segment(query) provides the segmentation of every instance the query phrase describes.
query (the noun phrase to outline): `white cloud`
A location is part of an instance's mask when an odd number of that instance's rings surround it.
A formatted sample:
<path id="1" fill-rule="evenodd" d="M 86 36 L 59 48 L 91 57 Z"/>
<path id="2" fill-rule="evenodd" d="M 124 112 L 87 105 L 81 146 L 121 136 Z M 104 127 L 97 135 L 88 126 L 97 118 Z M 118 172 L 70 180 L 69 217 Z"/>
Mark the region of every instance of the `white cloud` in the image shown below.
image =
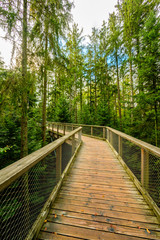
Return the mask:
<path id="1" fill-rule="evenodd" d="M 10 61 L 11 57 L 12 46 L 10 42 L 10 41 L 4 39 L 5 34 L 1 28 L 0 30 L 0 56 L 5 63 L 6 66 L 9 66 L 10 65 Z"/>
<path id="2" fill-rule="evenodd" d="M 78 23 L 79 27 L 84 29 L 83 33 L 84 35 L 88 35 L 91 34 L 92 28 L 95 27 L 100 28 L 103 22 L 103 20 L 106 21 L 108 20 L 109 14 L 110 13 L 111 13 L 115 10 L 114 6 L 117 4 L 117 0 L 74 0 L 75 7 L 72 11 L 73 17 L 75 22 Z"/>

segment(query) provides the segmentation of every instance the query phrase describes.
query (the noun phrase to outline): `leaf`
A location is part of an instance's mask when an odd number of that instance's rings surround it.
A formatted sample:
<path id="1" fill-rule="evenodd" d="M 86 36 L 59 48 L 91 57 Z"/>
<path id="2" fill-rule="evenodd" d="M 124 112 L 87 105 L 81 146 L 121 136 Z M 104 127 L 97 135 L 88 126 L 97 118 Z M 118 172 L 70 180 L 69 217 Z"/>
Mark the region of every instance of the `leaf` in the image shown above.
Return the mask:
<path id="1" fill-rule="evenodd" d="M 83 208 L 81 211 L 82 212 L 84 212 Z"/>
<path id="2" fill-rule="evenodd" d="M 46 221 L 48 220 L 44 220 L 44 223 L 48 222 Z"/>
<path id="3" fill-rule="evenodd" d="M 147 231 L 150 235 L 150 232 L 148 228 L 146 228 Z"/>
<path id="4" fill-rule="evenodd" d="M 141 229 L 141 227 L 139 226 L 136 227 L 139 229 Z"/>
<path id="5" fill-rule="evenodd" d="M 57 218 L 57 215 L 55 213 L 54 217 Z"/>
<path id="6" fill-rule="evenodd" d="M 48 230 L 47 229 L 47 227 L 45 227 L 44 231 Z"/>

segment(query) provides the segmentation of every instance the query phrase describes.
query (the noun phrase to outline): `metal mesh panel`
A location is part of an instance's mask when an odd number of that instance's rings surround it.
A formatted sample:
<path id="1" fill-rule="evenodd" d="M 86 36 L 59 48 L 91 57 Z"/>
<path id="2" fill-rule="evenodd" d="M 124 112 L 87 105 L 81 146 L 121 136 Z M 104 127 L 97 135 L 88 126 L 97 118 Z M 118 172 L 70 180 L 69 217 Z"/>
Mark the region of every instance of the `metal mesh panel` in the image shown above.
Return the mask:
<path id="1" fill-rule="evenodd" d="M 70 140 L 66 141 L 64 144 L 63 142 L 62 149 L 62 172 L 63 172 L 68 163 L 72 156 L 72 142 L 73 141 Z"/>
<path id="2" fill-rule="evenodd" d="M 93 127 L 93 136 L 95 136 L 103 138 L 103 128 L 99 127 Z"/>
<path id="3" fill-rule="evenodd" d="M 83 126 L 82 133 L 83 131 L 83 134 L 91 135 L 91 127 L 89 126 Z"/>
<path id="4" fill-rule="evenodd" d="M 107 140 L 108 136 L 108 132 L 106 127 L 105 129 L 105 137 Z"/>
<path id="5" fill-rule="evenodd" d="M 31 227 L 39 214 L 45 203 L 52 191 L 56 183 L 56 164 L 55 155 L 53 151 L 51 154 L 50 154 L 40 162 L 37 164 L 26 173 L 14 182 L 11 185 L 1 192 L 1 209 L 0 213 L 1 219 L 1 229 L 0 231 L 1 239 L 6 240 L 6 239 L 11 240 L 24 240 L 28 233 Z"/>
<path id="6" fill-rule="evenodd" d="M 66 131 L 70 132 L 71 130 L 72 132 L 72 126 L 68 125 L 66 125 Z"/>
<path id="7" fill-rule="evenodd" d="M 79 126 L 77 125 L 73 125 L 73 130 L 77 129 Z"/>
<path id="8" fill-rule="evenodd" d="M 156 202 L 159 207 L 160 207 L 160 157 L 157 157 L 153 155 L 150 152 L 149 157 L 149 180 L 148 191 L 151 196 L 155 202 Z"/>
<path id="9" fill-rule="evenodd" d="M 141 178 L 141 148 L 137 146 L 129 141 L 125 139 L 122 139 L 122 157 L 125 162 L 130 169 L 140 182 Z"/>
<path id="10" fill-rule="evenodd" d="M 117 153 L 118 153 L 118 135 L 112 132 L 112 142 L 113 146 Z"/>

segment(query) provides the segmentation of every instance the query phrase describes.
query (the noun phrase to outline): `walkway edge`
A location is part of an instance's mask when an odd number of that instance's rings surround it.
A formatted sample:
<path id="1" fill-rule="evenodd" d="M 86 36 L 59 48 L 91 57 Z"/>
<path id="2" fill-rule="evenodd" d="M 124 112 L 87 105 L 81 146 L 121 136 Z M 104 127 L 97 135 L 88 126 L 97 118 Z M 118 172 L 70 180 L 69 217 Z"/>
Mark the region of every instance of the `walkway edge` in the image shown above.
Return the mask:
<path id="1" fill-rule="evenodd" d="M 154 201 L 148 193 L 142 186 L 142 185 L 136 177 L 131 171 L 128 167 L 124 161 L 115 150 L 112 146 L 108 140 L 106 140 L 106 141 L 113 152 L 129 176 L 135 185 L 138 190 L 139 190 L 146 202 L 148 204 L 155 214 L 156 215 L 159 222 L 160 224 L 160 210 Z"/>
<path id="2" fill-rule="evenodd" d="M 67 165 L 61 176 L 59 181 L 55 187 L 54 188 L 50 196 L 44 206 L 32 227 L 30 231 L 25 240 L 27 240 L 36 239 L 43 224 L 49 212 L 51 204 L 54 202 L 65 178 L 69 171 L 76 158 L 76 154 L 77 155 L 80 148 L 83 142 L 81 141 L 76 150 L 74 154 Z"/>

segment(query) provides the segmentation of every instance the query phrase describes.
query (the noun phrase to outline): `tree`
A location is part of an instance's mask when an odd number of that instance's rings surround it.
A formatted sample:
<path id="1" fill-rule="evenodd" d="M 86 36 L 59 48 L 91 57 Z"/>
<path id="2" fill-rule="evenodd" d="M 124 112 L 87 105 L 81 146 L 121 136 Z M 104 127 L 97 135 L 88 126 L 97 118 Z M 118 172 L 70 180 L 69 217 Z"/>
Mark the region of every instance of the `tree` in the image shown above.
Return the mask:
<path id="1" fill-rule="evenodd" d="M 150 124 L 152 121 L 152 126 L 155 130 L 154 134 L 155 144 L 156 146 L 158 144 L 159 134 L 159 130 L 158 125 L 159 119 L 160 93 L 160 84 L 159 71 L 160 73 L 159 59 L 160 55 L 159 50 L 160 47 L 159 42 L 159 36 L 160 22 L 158 17 L 157 19 L 156 11 L 152 10 L 149 14 L 147 18 L 140 36 L 141 40 L 141 50 L 140 54 L 141 62 L 141 68 L 139 69 L 139 73 L 142 83 L 143 81 L 144 92 L 140 94 L 139 95 L 139 101 L 142 97 L 144 99 L 143 100 L 146 104 L 145 103 L 145 107 L 143 103 L 143 107 L 147 108 L 144 113 L 144 108 L 143 110 L 144 114 L 143 118 L 146 118 L 148 114 Z"/>
<path id="2" fill-rule="evenodd" d="M 83 95 L 82 91 L 83 85 L 83 74 L 84 62 L 83 45 L 82 43 L 83 39 L 82 34 L 83 30 L 79 30 L 77 24 L 73 24 L 71 31 L 68 33 L 66 45 L 66 53 L 68 60 L 67 68 L 69 73 L 66 88 L 68 88 L 68 92 L 70 100 L 70 107 L 72 114 L 73 118 L 72 120 L 77 123 L 78 119 L 78 114 L 79 110 L 78 107 L 80 104 L 80 119 L 82 113 Z"/>
<path id="3" fill-rule="evenodd" d="M 13 37 L 12 36 L 12 32 L 18 32 L 17 25 L 18 27 L 18 22 L 21 21 L 22 25 L 22 29 L 20 29 L 20 30 L 22 34 L 22 46 L 21 50 L 22 56 L 22 61 L 21 66 L 22 70 L 21 85 L 21 157 L 27 156 L 28 152 L 27 129 L 27 103 L 28 99 L 27 74 L 27 35 L 28 35 L 27 31 L 28 22 L 27 24 L 28 4 L 27 6 L 28 2 L 27 0 L 19 1 L 21 0 L 14 1 L 10 0 L 12 1 L 2 1 L 0 6 L 0 10 L 2 17 L 2 25 L 5 30 L 7 29 L 9 36 Z M 23 12 L 22 14 L 20 10 L 20 9 L 22 5 Z"/>
<path id="4" fill-rule="evenodd" d="M 126 48 L 128 57 L 129 65 L 130 87 L 131 86 L 131 124 L 133 121 L 133 117 L 134 99 L 134 93 L 133 74 L 133 50 L 132 52 L 133 47 L 133 43 L 134 25 L 134 19 L 133 14 L 134 16 L 133 5 L 134 5 L 132 0 L 121 0 L 119 5 L 118 3 L 118 7 L 119 11 L 122 21 L 123 27 L 123 36 L 124 44 Z"/>
<path id="5" fill-rule="evenodd" d="M 119 72 L 119 68 L 120 56 L 121 52 L 122 42 L 120 36 L 121 38 L 121 31 L 117 16 L 116 17 L 115 13 L 114 13 L 110 15 L 109 22 L 109 38 L 110 50 L 110 54 L 111 58 L 113 55 L 113 64 L 115 65 L 116 69 L 117 88 L 118 94 L 118 107 L 119 113 L 120 125 L 121 130 L 122 128 L 122 121 L 121 104 L 121 100 L 120 87 Z"/>
<path id="6" fill-rule="evenodd" d="M 54 0 L 49 0 L 45 1 L 39 0 L 37 5 L 37 1 L 33 1 L 31 5 L 34 26 L 32 32 L 32 39 L 35 38 L 35 45 L 37 45 L 38 54 L 40 54 L 42 61 L 41 67 L 42 71 L 43 86 L 42 115 L 42 133 L 43 145 L 45 145 L 46 137 L 46 119 L 47 115 L 46 111 L 47 97 L 48 71 L 53 63 L 52 58 L 57 58 L 60 53 L 60 47 L 59 40 L 60 36 L 64 36 L 64 29 L 66 28 L 71 17 L 70 12 L 71 8 L 73 4 L 68 1 L 70 0 L 59 0 L 55 2 Z"/>

